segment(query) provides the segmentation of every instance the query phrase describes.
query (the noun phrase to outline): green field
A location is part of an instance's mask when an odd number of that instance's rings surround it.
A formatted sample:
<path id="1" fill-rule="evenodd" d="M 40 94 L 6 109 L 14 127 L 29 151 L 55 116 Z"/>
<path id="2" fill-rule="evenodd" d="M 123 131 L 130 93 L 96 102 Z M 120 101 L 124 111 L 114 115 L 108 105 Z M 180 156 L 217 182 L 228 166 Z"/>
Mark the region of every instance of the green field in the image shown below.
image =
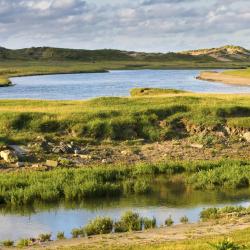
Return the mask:
<path id="1" fill-rule="evenodd" d="M 250 68 L 246 68 L 248 69 L 234 70 L 230 70 L 223 72 L 224 74 L 229 75 L 241 77 L 248 78 L 250 77 Z"/>
<path id="2" fill-rule="evenodd" d="M 98 98 L 86 101 L 50 101 L 28 100 L 0 100 L 0 131 L 2 143 L 7 142 L 17 143 L 33 141 L 39 135 L 51 137 L 55 140 L 62 138 L 65 140 L 81 140 L 88 139 L 100 141 L 107 140 L 112 140 L 116 141 L 136 139 L 144 139 L 148 141 L 155 141 L 186 137 L 186 127 L 196 126 L 202 129 L 207 128 L 218 130 L 221 126 L 235 127 L 243 129 L 250 129 L 250 100 L 248 95 L 204 95 L 188 93 L 170 94 L 155 96 L 154 91 L 150 91 L 154 96 L 144 96 L 128 98 L 118 98 L 114 97 L 106 98 Z"/>

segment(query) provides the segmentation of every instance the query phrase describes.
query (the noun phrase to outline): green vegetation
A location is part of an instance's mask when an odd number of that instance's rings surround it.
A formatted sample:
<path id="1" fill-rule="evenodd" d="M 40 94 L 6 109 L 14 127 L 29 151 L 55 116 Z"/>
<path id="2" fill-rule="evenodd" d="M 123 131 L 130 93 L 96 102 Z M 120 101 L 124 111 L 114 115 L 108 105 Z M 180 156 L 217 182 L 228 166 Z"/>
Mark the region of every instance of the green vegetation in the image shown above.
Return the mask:
<path id="1" fill-rule="evenodd" d="M 30 246 L 31 242 L 31 240 L 27 239 L 22 239 L 17 242 L 17 247 L 23 248 L 21 247 L 26 247 Z"/>
<path id="2" fill-rule="evenodd" d="M 135 88 L 130 91 L 130 95 L 133 97 L 146 96 L 157 96 L 171 94 L 178 94 L 189 93 L 186 91 L 173 89 L 169 89 L 153 88 Z"/>
<path id="3" fill-rule="evenodd" d="M 171 216 L 169 216 L 165 221 L 165 225 L 169 227 L 173 225 L 174 223 L 174 222 Z"/>
<path id="4" fill-rule="evenodd" d="M 108 217 L 99 217 L 89 222 L 83 229 L 86 235 L 89 236 L 101 234 L 108 234 L 112 232 L 113 226 L 113 220 Z"/>
<path id="5" fill-rule="evenodd" d="M 44 242 L 51 241 L 51 239 L 52 235 L 50 234 L 40 234 L 39 237 L 38 237 L 41 242 Z"/>
<path id="6" fill-rule="evenodd" d="M 224 239 L 224 240 L 219 242 L 215 244 L 211 244 L 212 247 L 216 250 L 236 250 L 245 249 L 245 247 L 243 246 L 241 246 L 228 239 Z"/>
<path id="7" fill-rule="evenodd" d="M 57 235 L 57 240 L 62 240 L 66 238 L 64 232 L 58 232 Z"/>
<path id="8" fill-rule="evenodd" d="M 233 70 L 228 70 L 223 72 L 223 74 L 230 75 L 234 76 L 243 77 L 249 78 L 250 76 L 250 68 L 246 68 L 248 69 Z"/>
<path id="9" fill-rule="evenodd" d="M 245 188 L 249 187 L 250 173 L 250 166 L 248 163 L 244 164 L 244 163 L 241 164 L 224 161 L 219 168 L 202 169 L 198 172 L 193 174 L 188 180 L 187 182 L 192 185 L 195 189 L 199 189 L 204 190 L 209 189 L 224 188 L 229 189 L 227 188 L 236 189 Z"/>
<path id="10" fill-rule="evenodd" d="M 205 190 L 210 187 L 217 188 L 239 188 L 246 187 L 250 176 L 249 172 L 250 165 L 248 161 L 237 161 L 223 160 L 225 161 L 173 162 L 169 162 L 154 164 L 138 164 L 134 166 L 119 165 L 111 166 L 96 166 L 87 168 L 71 169 L 55 169 L 48 172 L 25 171 L 6 173 L 0 173 L 0 200 L 1 204 L 17 206 L 30 205 L 37 201 L 46 202 L 55 202 L 62 199 L 68 201 L 80 201 L 84 199 L 99 197 L 113 197 L 119 195 L 124 195 L 134 193 L 138 193 L 138 187 L 144 183 L 145 188 L 140 188 L 140 194 L 149 192 L 152 186 L 152 180 L 158 175 L 163 175 L 168 180 L 173 174 L 182 174 L 183 180 L 193 187 Z"/>
<path id="11" fill-rule="evenodd" d="M 184 216 L 180 218 L 180 222 L 183 224 L 187 224 L 189 221 L 188 217 L 186 216 Z"/>
<path id="12" fill-rule="evenodd" d="M 200 217 L 203 221 L 211 220 L 215 219 L 219 219 L 224 217 L 230 214 L 234 215 L 239 217 L 243 215 L 250 214 L 250 207 L 246 208 L 241 206 L 226 206 L 228 207 L 218 208 L 211 208 L 205 209 L 201 212 Z"/>
<path id="13" fill-rule="evenodd" d="M 5 240 L 1 242 L 1 245 L 5 247 L 10 247 L 14 246 L 14 241 L 9 240 Z"/>
<path id="14" fill-rule="evenodd" d="M 85 234 L 83 228 L 76 228 L 72 229 L 71 234 L 73 239 L 74 238 L 83 237 Z"/>
<path id="15" fill-rule="evenodd" d="M 187 130 L 193 127 L 197 129 L 203 129 L 208 128 L 215 131 L 224 126 L 229 126 L 233 128 L 239 125 L 243 128 L 250 128 L 250 98 L 246 95 L 209 95 L 187 94 L 177 94 L 177 96 L 170 96 L 122 98 L 99 98 L 88 101 L 41 101 L 19 100 L 14 101 L 6 100 L 0 101 L 0 141 L 3 143 L 17 143 L 33 141 L 40 135 L 47 136 L 56 140 L 63 137 L 63 140 L 82 140 L 86 139 L 97 140 L 126 140 L 142 138 L 149 141 L 157 141 L 169 139 L 176 139 L 187 136 Z"/>

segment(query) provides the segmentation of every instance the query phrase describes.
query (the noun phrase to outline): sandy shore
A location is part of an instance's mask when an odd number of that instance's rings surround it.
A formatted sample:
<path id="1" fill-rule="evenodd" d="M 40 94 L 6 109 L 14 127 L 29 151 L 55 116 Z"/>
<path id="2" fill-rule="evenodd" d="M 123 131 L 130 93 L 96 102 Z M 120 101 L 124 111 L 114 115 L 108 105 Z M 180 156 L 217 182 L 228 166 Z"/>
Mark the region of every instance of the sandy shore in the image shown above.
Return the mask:
<path id="1" fill-rule="evenodd" d="M 66 248 L 67 249 L 94 249 L 92 250 L 101 249 L 113 249 L 113 247 L 127 247 L 135 245 L 141 245 L 156 244 L 179 241 L 191 239 L 198 239 L 204 237 L 210 237 L 218 235 L 226 235 L 232 232 L 239 230 L 246 229 L 250 227 L 250 217 L 248 216 L 241 218 L 228 218 L 224 220 L 219 223 L 215 221 L 209 222 L 203 222 L 192 224 L 183 224 L 170 227 L 166 227 L 139 232 L 135 232 L 118 234 L 112 234 L 95 236 L 87 238 L 71 239 L 51 242 L 41 246 L 36 246 L 35 249 L 45 249 L 49 250 L 62 249 Z M 27 249 L 33 249 L 32 247 Z"/>
<path id="2" fill-rule="evenodd" d="M 223 72 L 209 71 L 203 71 L 205 72 L 201 72 L 197 79 L 216 82 L 221 82 L 226 84 L 241 85 L 250 86 L 250 78 L 242 77 L 235 76 L 231 75 L 224 74 Z"/>

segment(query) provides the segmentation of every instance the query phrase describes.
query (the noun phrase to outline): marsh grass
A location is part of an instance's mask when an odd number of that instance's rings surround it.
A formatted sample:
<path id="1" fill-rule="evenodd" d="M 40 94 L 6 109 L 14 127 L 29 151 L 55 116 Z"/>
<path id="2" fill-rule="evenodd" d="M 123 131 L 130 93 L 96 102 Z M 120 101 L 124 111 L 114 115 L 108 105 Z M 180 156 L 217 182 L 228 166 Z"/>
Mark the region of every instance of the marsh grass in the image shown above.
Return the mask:
<path id="1" fill-rule="evenodd" d="M 46 135 L 52 137 L 56 140 L 62 137 L 67 140 L 73 139 L 111 140 L 115 141 L 140 139 L 144 139 L 150 141 L 156 141 L 170 139 L 177 139 L 186 136 L 185 125 L 192 124 L 196 126 L 218 128 L 216 127 L 226 126 L 250 129 L 250 100 L 248 96 L 218 95 L 210 95 L 188 94 L 184 93 L 167 96 L 149 97 L 119 98 L 114 97 L 106 98 L 98 98 L 87 101 L 54 101 L 0 100 L 0 125 L 1 143 L 7 143 L 10 141 L 33 141 L 38 135 Z"/>
<path id="2" fill-rule="evenodd" d="M 3 205 L 22 206 L 31 205 L 35 202 L 39 202 L 54 203 L 61 200 L 65 200 L 69 202 L 101 197 L 112 197 L 133 194 L 146 194 L 152 191 L 153 181 L 157 176 L 162 175 L 167 180 L 178 174 L 186 184 L 194 188 L 203 190 L 220 188 L 231 189 L 236 189 L 248 187 L 250 178 L 250 166 L 248 161 L 238 161 L 224 160 L 222 161 L 169 162 L 163 162 L 156 164 L 151 164 L 141 163 L 134 166 L 121 165 L 105 166 L 96 166 L 85 168 L 59 168 L 46 172 L 24 171 L 8 173 L 0 173 L 0 203 Z"/>

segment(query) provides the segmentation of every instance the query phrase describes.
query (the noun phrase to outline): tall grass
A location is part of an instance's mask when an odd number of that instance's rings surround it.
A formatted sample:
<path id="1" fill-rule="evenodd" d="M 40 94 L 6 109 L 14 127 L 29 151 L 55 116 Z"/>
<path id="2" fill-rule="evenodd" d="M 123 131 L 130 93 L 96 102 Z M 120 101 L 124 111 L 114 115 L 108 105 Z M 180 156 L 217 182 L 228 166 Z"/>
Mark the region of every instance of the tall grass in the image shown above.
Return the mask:
<path id="1" fill-rule="evenodd" d="M 164 175 L 166 179 L 171 178 L 172 175 L 182 173 L 182 177 L 193 187 L 205 190 L 209 188 L 242 188 L 248 186 L 250 176 L 249 174 L 250 164 L 246 161 L 228 161 L 208 162 L 210 161 L 198 162 L 170 162 L 155 164 L 139 164 L 135 166 L 116 165 L 116 166 L 98 166 L 81 169 L 57 169 L 47 172 L 39 172 L 25 171 L 0 174 L 0 204 L 11 204 L 16 206 L 32 204 L 37 201 L 48 202 L 55 202 L 63 199 L 69 201 L 78 201 L 98 197 L 112 197 L 134 193 L 139 194 L 144 194 L 150 192 L 152 187 L 152 180 L 158 175 Z"/>
<path id="2" fill-rule="evenodd" d="M 175 138 L 179 138 L 187 135 L 186 128 L 187 124 L 198 126 L 204 128 L 209 127 L 214 129 L 226 126 L 250 129 L 250 100 L 248 96 L 202 95 L 185 93 L 172 96 L 146 97 L 134 98 L 99 98 L 88 101 L 8 101 L 4 100 L 0 101 L 0 133 L 2 136 L 2 141 L 16 140 L 20 137 L 27 141 L 31 141 L 39 135 L 49 135 L 56 139 L 58 138 L 70 139 L 75 136 L 78 139 L 88 138 L 96 140 L 103 140 L 107 139 L 116 140 L 125 140 L 142 138 L 151 141 L 156 141 Z"/>

